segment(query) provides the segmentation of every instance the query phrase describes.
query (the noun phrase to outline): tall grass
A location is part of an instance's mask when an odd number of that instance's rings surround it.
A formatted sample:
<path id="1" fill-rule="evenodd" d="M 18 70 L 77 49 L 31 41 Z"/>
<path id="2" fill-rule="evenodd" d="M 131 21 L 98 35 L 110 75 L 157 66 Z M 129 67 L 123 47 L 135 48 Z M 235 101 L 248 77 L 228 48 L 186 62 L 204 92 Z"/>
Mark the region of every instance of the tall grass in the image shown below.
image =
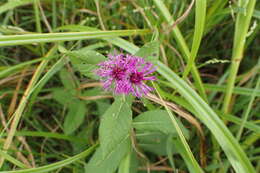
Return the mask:
<path id="1" fill-rule="evenodd" d="M 252 173 L 260 171 L 259 152 L 258 144 L 259 138 L 260 93 L 259 58 L 259 35 L 257 23 L 260 3 L 254 0 L 222 1 L 203 0 L 189 1 L 176 0 L 172 1 L 152 0 L 129 1 L 45 0 L 0 1 L 0 125 L 0 172 L 94 172 L 98 173 L 189 172 L 222 172 Z M 102 89 L 100 80 L 95 74 L 97 64 L 107 59 L 107 55 L 119 52 L 140 56 L 156 65 L 156 81 L 147 84 L 155 89 L 145 97 L 137 98 L 126 95 L 117 95 Z"/>

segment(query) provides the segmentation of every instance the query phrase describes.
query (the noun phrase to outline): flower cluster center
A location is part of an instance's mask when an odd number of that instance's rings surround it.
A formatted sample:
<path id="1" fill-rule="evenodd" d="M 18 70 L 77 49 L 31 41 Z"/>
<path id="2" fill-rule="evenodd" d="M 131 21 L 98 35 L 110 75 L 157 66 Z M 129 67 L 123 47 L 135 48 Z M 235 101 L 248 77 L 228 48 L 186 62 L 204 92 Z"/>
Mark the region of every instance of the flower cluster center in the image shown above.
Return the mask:
<path id="1" fill-rule="evenodd" d="M 141 83 L 141 82 L 143 79 L 143 73 L 139 72 L 135 72 L 137 73 L 133 73 L 130 75 L 130 79 L 131 83 L 137 84 Z"/>
<path id="2" fill-rule="evenodd" d="M 146 81 L 151 81 L 156 80 L 156 76 L 150 76 L 156 69 L 151 62 L 147 62 L 142 58 L 137 56 L 126 54 L 122 54 L 115 55 L 109 55 L 109 59 L 97 65 L 101 68 L 96 70 L 96 74 L 102 78 L 104 90 L 113 91 L 117 94 L 128 94 L 133 93 L 131 94 L 139 98 L 147 94 L 153 90 L 153 88 L 146 85 Z"/>
<path id="3" fill-rule="evenodd" d="M 125 69 L 124 68 L 116 67 L 115 67 L 112 72 L 112 77 L 117 80 L 122 80 L 125 74 Z"/>

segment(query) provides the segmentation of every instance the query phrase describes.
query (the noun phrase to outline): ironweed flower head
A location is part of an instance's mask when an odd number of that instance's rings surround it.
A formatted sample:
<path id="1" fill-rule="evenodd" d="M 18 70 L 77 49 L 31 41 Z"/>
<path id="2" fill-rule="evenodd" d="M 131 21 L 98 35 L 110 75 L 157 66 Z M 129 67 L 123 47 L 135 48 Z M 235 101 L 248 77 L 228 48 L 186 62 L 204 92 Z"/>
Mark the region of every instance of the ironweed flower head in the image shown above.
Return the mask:
<path id="1" fill-rule="evenodd" d="M 150 62 L 146 62 L 143 58 L 127 54 L 120 54 L 116 55 L 110 55 L 108 60 L 98 64 L 99 68 L 96 70 L 96 74 L 102 78 L 103 86 L 105 90 L 113 91 L 117 94 L 132 94 L 137 97 L 142 97 L 140 96 L 146 95 L 154 89 L 145 84 L 145 81 L 150 80 L 156 80 L 156 76 L 148 76 L 156 70 L 154 66 Z"/>

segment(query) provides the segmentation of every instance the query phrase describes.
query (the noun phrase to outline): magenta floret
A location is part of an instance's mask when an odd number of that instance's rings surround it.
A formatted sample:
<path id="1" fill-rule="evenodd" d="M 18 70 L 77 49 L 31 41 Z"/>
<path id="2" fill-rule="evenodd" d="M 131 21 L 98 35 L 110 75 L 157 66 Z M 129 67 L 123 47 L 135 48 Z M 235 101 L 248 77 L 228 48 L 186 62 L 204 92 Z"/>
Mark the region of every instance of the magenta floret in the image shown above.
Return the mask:
<path id="1" fill-rule="evenodd" d="M 143 58 L 127 54 L 125 55 L 121 53 L 117 55 L 110 55 L 108 60 L 99 64 L 98 63 L 99 69 L 96 70 L 96 74 L 102 78 L 103 86 L 105 90 L 113 91 L 117 94 L 128 94 L 132 93 L 134 96 L 139 97 L 146 95 L 154 89 L 146 85 L 144 82 L 148 80 L 156 80 L 156 76 L 148 76 L 156 70 L 152 63 L 146 62 Z"/>

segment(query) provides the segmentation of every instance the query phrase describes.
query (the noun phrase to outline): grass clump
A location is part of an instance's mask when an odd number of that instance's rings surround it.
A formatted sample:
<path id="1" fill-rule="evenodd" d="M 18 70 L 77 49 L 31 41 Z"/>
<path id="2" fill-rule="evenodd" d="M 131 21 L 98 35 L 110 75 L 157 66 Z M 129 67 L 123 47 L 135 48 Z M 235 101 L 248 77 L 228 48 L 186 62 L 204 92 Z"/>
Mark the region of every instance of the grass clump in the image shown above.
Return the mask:
<path id="1" fill-rule="evenodd" d="M 259 36 L 260 3 L 255 0 L 242 0 L 234 1 L 220 0 L 212 1 L 152 0 L 127 1 L 49 0 L 0 1 L 0 130 L 0 172 L 87 172 L 126 173 L 159 172 L 163 173 L 170 172 L 226 172 L 251 173 L 260 171 L 259 152 L 260 81 Z M 122 53 L 140 57 L 156 66 L 156 80 L 144 82 L 154 90 L 141 96 L 115 94 L 102 88 L 102 82 L 96 72 L 101 62 L 108 61 L 108 56 Z M 139 73 L 131 71 L 130 77 L 131 85 L 146 93 L 138 81 L 144 80 Z M 124 88 L 125 93 L 130 93 Z"/>

